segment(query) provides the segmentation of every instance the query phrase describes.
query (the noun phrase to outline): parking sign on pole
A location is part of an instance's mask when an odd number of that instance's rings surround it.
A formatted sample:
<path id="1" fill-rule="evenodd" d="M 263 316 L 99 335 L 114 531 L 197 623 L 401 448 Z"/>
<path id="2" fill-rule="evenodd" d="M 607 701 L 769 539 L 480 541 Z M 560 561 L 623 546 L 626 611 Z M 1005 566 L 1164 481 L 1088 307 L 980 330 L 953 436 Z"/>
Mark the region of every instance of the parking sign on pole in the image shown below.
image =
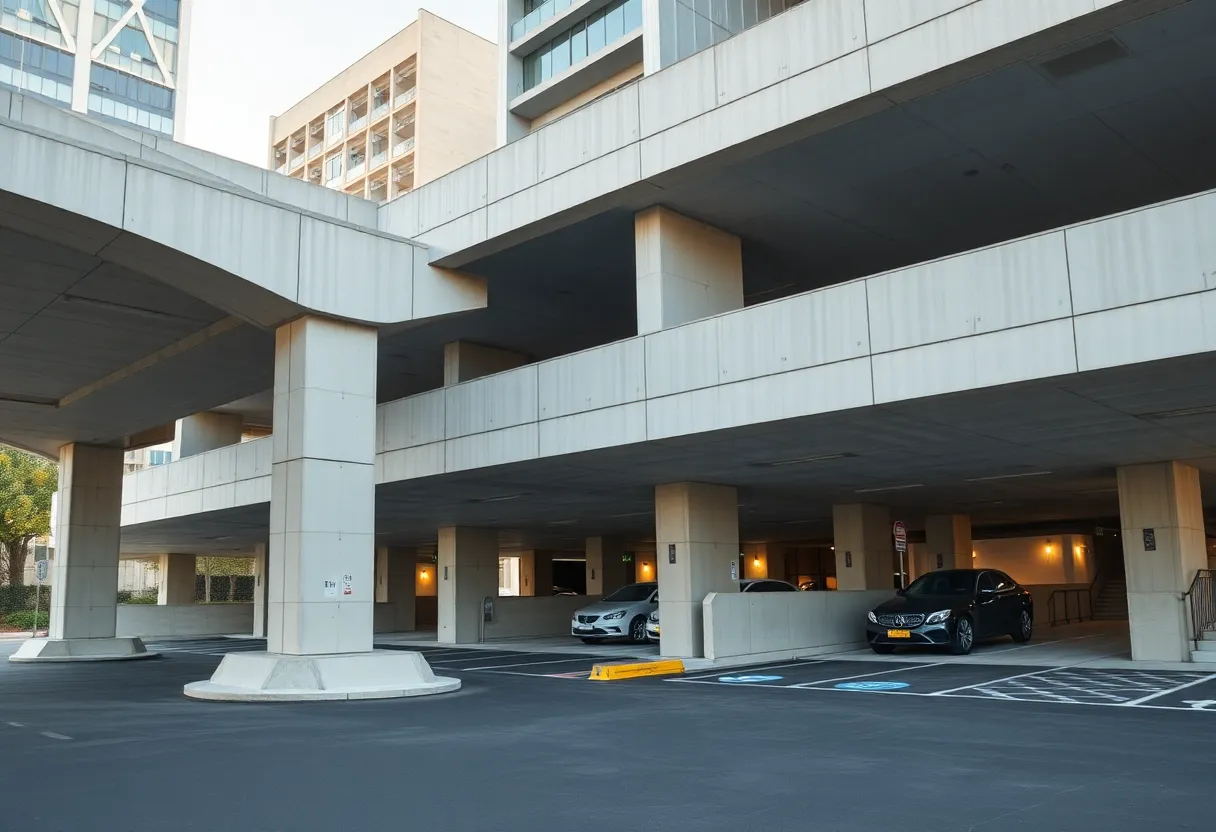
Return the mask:
<path id="1" fill-rule="evenodd" d="M 907 550 L 907 533 L 905 524 L 901 521 L 895 521 L 893 530 L 895 547 L 899 555 L 899 584 L 901 588 L 906 586 L 905 554 Z"/>

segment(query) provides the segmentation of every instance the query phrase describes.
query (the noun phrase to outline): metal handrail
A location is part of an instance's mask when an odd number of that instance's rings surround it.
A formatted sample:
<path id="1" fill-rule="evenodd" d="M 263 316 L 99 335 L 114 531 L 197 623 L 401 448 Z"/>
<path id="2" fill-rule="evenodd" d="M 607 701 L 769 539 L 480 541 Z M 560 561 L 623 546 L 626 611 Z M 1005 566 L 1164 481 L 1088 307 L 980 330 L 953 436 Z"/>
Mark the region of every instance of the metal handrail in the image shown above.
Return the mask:
<path id="1" fill-rule="evenodd" d="M 1050 625 L 1055 626 L 1060 623 L 1071 624 L 1073 619 L 1070 608 L 1069 600 L 1072 596 L 1076 598 L 1076 620 L 1082 623 L 1086 618 L 1082 611 L 1081 598 L 1083 592 L 1088 599 L 1089 618 L 1093 621 L 1093 610 L 1092 589 L 1088 587 L 1073 587 L 1053 590 L 1049 596 L 1047 603 L 1050 615 Z M 1062 617 L 1057 614 L 1057 607 L 1056 600 L 1057 596 L 1064 598 L 1064 613 Z"/>
<path id="2" fill-rule="evenodd" d="M 1191 616 L 1192 634 L 1196 650 L 1204 632 L 1216 630 L 1216 570 L 1202 569 L 1197 571 L 1187 591 L 1181 596 L 1185 603 L 1188 599 Z"/>

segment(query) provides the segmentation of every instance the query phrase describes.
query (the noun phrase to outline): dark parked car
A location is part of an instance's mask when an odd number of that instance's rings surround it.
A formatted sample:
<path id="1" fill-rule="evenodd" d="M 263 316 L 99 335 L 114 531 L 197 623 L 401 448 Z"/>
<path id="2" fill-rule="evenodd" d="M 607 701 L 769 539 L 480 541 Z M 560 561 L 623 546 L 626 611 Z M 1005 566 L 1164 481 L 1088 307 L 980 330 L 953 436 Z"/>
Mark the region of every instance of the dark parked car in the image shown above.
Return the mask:
<path id="1" fill-rule="evenodd" d="M 868 613 L 867 640 L 875 653 L 890 654 L 899 646 L 930 645 L 947 647 L 956 655 L 968 654 L 976 640 L 1010 636 L 1017 642 L 1024 643 L 1031 638 L 1033 627 L 1033 601 L 1030 593 L 1006 574 L 997 570 L 962 569 L 937 571 L 921 576 L 895 597 Z"/>

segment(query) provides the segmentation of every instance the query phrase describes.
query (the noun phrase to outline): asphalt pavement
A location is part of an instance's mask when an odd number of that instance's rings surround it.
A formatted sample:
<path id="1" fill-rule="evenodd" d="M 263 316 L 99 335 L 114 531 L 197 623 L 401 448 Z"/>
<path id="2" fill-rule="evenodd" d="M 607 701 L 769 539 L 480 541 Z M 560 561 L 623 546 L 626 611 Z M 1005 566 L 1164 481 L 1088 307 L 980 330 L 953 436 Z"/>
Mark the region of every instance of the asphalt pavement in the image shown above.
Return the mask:
<path id="1" fill-rule="evenodd" d="M 196 702 L 181 695 L 182 684 L 207 677 L 220 658 L 205 652 L 173 651 L 146 662 L 79 665 L 0 665 L 0 830 L 95 832 L 187 830 L 367 830 L 397 827 L 452 831 L 748 830 L 1054 832 L 1212 829 L 1211 774 L 1216 712 L 1142 707 L 1084 707 L 1073 702 L 927 694 L 1018 676 L 1015 668 L 990 668 L 981 680 L 970 667 L 811 662 L 670 680 L 598 683 L 576 678 L 559 655 L 440 653 L 431 660 L 465 682 L 457 694 L 416 700 L 258 705 Z M 838 689 L 840 676 L 854 682 L 900 679 L 925 695 L 876 695 L 871 689 Z M 1158 698 L 1206 696 L 1206 681 Z M 749 676 L 783 677 L 759 682 L 721 680 Z"/>

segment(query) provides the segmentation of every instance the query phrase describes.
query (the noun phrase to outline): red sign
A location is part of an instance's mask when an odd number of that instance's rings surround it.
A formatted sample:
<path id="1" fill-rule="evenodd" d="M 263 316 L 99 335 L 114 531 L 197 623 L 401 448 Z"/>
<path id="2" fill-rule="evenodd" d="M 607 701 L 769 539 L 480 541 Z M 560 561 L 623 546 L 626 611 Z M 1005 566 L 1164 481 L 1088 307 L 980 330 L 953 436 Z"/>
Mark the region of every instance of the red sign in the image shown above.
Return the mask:
<path id="1" fill-rule="evenodd" d="M 905 524 L 901 521 L 896 521 L 894 525 L 894 529 L 895 547 L 898 552 L 906 552 L 907 548 L 907 534 Z"/>

